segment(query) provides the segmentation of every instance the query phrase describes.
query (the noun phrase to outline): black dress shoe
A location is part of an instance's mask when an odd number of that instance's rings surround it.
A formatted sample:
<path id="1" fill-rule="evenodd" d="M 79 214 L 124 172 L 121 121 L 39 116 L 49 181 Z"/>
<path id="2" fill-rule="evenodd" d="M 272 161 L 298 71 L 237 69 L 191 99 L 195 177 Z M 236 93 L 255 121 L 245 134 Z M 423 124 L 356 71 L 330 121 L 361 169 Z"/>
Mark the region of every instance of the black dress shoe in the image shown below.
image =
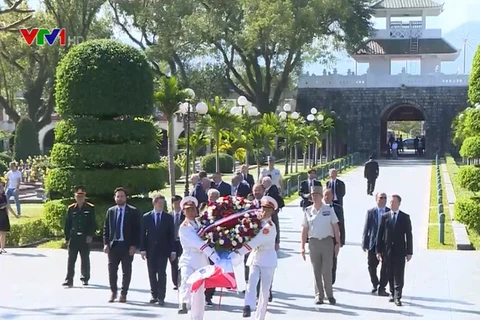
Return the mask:
<path id="1" fill-rule="evenodd" d="M 149 303 L 154 304 L 158 302 L 159 301 L 158 298 L 152 296 L 149 302 Z"/>
<path id="2" fill-rule="evenodd" d="M 380 296 L 388 297 L 390 295 L 384 290 L 379 290 L 378 293 L 379 297 Z"/>
<path id="3" fill-rule="evenodd" d="M 244 306 L 243 311 L 243 316 L 244 318 L 251 317 L 251 311 L 250 306 Z"/>
<path id="4" fill-rule="evenodd" d="M 316 305 L 320 305 L 324 303 L 323 298 L 316 297 L 314 302 Z"/>
<path id="5" fill-rule="evenodd" d="M 207 298 L 209 299 L 206 299 L 206 305 L 209 306 L 213 306 L 213 303 L 211 298 Z"/>
<path id="6" fill-rule="evenodd" d="M 389 300 L 389 302 L 394 302 L 394 298 L 392 297 L 390 297 Z"/>
<path id="7" fill-rule="evenodd" d="M 176 286 L 174 286 L 173 290 L 178 290 L 178 287 Z"/>
<path id="8" fill-rule="evenodd" d="M 328 300 L 331 305 L 335 305 L 336 303 L 336 299 L 333 297 L 329 298 L 328 299 Z"/>
<path id="9" fill-rule="evenodd" d="M 158 302 L 158 303 L 160 306 L 164 306 L 165 305 L 165 301 L 163 299 L 159 299 Z"/>
<path id="10" fill-rule="evenodd" d="M 66 280 L 62 285 L 62 286 L 69 287 L 69 288 L 73 287 L 73 282 Z"/>
<path id="11" fill-rule="evenodd" d="M 186 303 L 182 303 L 179 310 L 178 309 L 178 314 L 187 314 L 188 312 Z"/>
<path id="12" fill-rule="evenodd" d="M 271 302 L 272 302 L 273 298 L 272 294 L 270 291 L 268 301 Z"/>
<path id="13" fill-rule="evenodd" d="M 371 291 L 372 294 L 375 294 L 377 291 L 377 287 L 373 287 Z"/>
<path id="14" fill-rule="evenodd" d="M 400 299 L 395 299 L 395 301 L 394 302 L 396 306 L 402 306 L 402 303 Z"/>
<path id="15" fill-rule="evenodd" d="M 89 282 L 88 284 L 88 280 L 82 279 L 81 281 L 83 286 L 88 286 Z"/>

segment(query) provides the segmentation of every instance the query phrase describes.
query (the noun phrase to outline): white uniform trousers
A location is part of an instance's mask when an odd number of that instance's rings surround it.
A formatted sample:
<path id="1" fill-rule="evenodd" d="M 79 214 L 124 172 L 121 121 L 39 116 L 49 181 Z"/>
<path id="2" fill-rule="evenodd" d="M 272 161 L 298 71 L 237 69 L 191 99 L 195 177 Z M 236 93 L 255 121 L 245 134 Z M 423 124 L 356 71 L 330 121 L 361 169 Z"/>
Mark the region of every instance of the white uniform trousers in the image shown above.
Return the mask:
<path id="1" fill-rule="evenodd" d="M 185 303 L 190 306 L 190 310 L 191 320 L 204 320 L 205 304 L 205 289 L 203 285 L 199 287 L 197 291 L 193 293 L 191 291 L 191 285 L 187 283 L 187 279 L 196 271 L 192 268 L 187 266 L 180 267 L 181 280 L 181 284 L 179 290 L 180 303 Z"/>
<path id="2" fill-rule="evenodd" d="M 255 308 L 256 300 L 256 294 L 257 284 L 260 279 L 260 290 L 259 297 L 254 319 L 257 320 L 264 320 L 266 315 L 268 301 L 269 295 L 269 290 L 272 284 L 275 270 L 275 267 L 262 267 L 254 265 L 250 267 L 249 279 L 245 296 L 245 300 L 244 302 L 245 306 L 249 306 L 252 310 Z"/>

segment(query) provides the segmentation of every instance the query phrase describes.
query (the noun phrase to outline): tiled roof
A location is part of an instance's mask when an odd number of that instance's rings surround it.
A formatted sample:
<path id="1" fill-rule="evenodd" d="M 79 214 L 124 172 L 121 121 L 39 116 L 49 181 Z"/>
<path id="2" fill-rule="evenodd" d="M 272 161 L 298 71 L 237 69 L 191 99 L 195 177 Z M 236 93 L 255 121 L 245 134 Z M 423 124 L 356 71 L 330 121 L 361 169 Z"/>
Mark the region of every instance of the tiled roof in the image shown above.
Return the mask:
<path id="1" fill-rule="evenodd" d="M 426 8 L 435 8 L 440 7 L 443 5 L 433 0 L 383 0 L 376 3 L 372 6 L 372 9 L 404 9 L 411 8 L 415 9 Z"/>
<path id="2" fill-rule="evenodd" d="M 410 39 L 378 39 L 376 40 L 369 40 L 359 49 L 353 54 L 358 55 L 385 55 L 430 54 L 448 54 L 455 53 L 458 51 L 443 39 L 418 39 L 418 50 L 414 52 L 410 52 Z"/>

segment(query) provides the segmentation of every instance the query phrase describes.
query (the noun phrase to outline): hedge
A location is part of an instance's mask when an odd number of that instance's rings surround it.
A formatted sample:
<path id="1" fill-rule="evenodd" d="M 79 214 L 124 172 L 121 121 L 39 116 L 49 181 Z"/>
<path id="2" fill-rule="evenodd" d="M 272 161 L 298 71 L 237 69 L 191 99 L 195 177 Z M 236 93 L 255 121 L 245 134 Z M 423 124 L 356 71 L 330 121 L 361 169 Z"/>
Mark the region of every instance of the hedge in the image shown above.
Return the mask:
<path id="1" fill-rule="evenodd" d="M 17 224 L 12 224 L 11 229 L 7 237 L 7 245 L 12 246 L 20 246 L 33 243 L 50 237 L 52 236 L 52 234 L 47 226 L 46 221 L 42 218 L 38 218 L 40 219 L 36 219 Z"/>
<path id="2" fill-rule="evenodd" d="M 230 155 L 224 153 L 220 153 L 219 157 L 220 167 L 220 172 L 223 173 L 232 173 L 235 159 Z M 213 173 L 216 172 L 216 157 L 215 153 L 211 153 L 201 158 L 201 159 L 200 163 L 203 170 L 209 173 Z"/>
<path id="3" fill-rule="evenodd" d="M 455 219 L 466 225 L 467 227 L 472 228 L 476 230 L 480 233 L 480 197 L 473 197 L 471 198 L 461 198 L 456 200 L 454 207 Z"/>
<path id="4" fill-rule="evenodd" d="M 456 178 L 459 185 L 463 188 L 468 190 L 472 192 L 480 192 L 480 167 L 470 166 L 462 166 L 459 170 Z"/>
<path id="5" fill-rule="evenodd" d="M 64 143 L 69 143 L 74 140 L 78 143 L 86 143 L 99 142 L 110 144 L 119 144 L 148 141 L 151 137 L 155 136 L 155 128 L 150 121 L 142 119 L 135 119 L 129 118 L 121 120 L 104 120 L 100 121 L 86 117 L 62 120 L 55 126 L 55 142 Z"/>
<path id="6" fill-rule="evenodd" d="M 142 144 L 137 143 L 123 144 L 78 144 L 72 145 L 61 143 L 55 143 L 51 152 L 51 164 L 57 167 L 73 167 L 78 169 L 94 167 L 99 168 L 117 168 L 134 166 L 138 166 L 147 163 L 156 163 L 159 159 L 155 140 L 150 142 Z"/>
<path id="7" fill-rule="evenodd" d="M 70 49 L 57 66 L 55 85 L 56 109 L 61 116 L 68 116 L 73 115 L 99 117 L 112 119 L 118 116 L 126 115 L 137 116 L 147 116 L 152 114 L 153 106 L 153 75 L 145 54 L 130 46 L 113 40 L 99 40 L 87 41 Z"/>
<path id="8" fill-rule="evenodd" d="M 480 136 L 476 136 L 472 137 L 469 137 L 464 140 L 461 147 L 460 151 L 460 155 L 465 158 L 474 159 L 480 159 Z"/>
<path id="9" fill-rule="evenodd" d="M 480 47 L 478 47 L 473 59 L 469 79 L 468 97 L 472 104 L 479 103 L 480 101 Z"/>
<path id="10" fill-rule="evenodd" d="M 27 158 L 35 156 L 40 154 L 40 150 L 38 138 L 38 134 L 35 128 L 34 124 L 30 118 L 26 117 L 22 117 L 17 124 L 14 138 L 13 153 L 13 158 L 16 160 L 26 160 Z"/>
<path id="11" fill-rule="evenodd" d="M 148 168 L 160 169 L 164 173 L 167 178 L 169 174 L 168 162 L 159 162 L 157 163 L 148 165 Z M 183 173 L 183 171 L 181 167 L 178 163 L 174 163 L 175 167 L 175 180 L 176 180 L 180 179 Z"/>
<path id="12" fill-rule="evenodd" d="M 160 169 L 113 169 L 109 170 L 95 169 L 80 170 L 76 169 L 67 170 L 65 169 L 55 168 L 49 170 L 45 183 L 45 189 L 50 198 L 54 198 L 58 199 L 59 196 L 70 198 L 73 193 L 73 187 L 76 185 L 84 185 L 88 194 L 99 196 L 111 197 L 113 190 L 117 187 L 122 186 L 128 190 L 129 194 L 133 195 L 138 194 L 146 194 L 153 190 L 160 190 L 164 188 L 168 179 L 168 173 Z"/>
<path id="13" fill-rule="evenodd" d="M 74 203 L 74 199 L 63 199 L 59 200 L 51 200 L 46 202 L 44 206 L 44 218 L 46 226 L 51 233 L 57 236 L 63 236 L 63 232 L 67 209 L 70 204 Z M 88 201 L 93 203 L 95 207 L 95 215 L 97 227 L 97 234 L 101 234 L 107 209 L 114 205 L 113 201 L 98 200 L 89 198 Z M 128 203 L 136 207 L 142 213 L 152 210 L 152 200 L 149 198 L 128 198 Z M 113 200 L 113 189 L 111 193 Z"/>

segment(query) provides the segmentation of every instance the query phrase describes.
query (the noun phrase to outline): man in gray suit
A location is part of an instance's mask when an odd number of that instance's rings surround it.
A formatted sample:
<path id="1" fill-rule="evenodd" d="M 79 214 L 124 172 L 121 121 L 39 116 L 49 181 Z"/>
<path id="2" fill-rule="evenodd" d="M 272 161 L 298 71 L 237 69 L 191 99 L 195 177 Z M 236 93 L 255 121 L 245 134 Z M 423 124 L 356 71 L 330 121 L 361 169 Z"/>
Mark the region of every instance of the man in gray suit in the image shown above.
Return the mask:
<path id="1" fill-rule="evenodd" d="M 386 266 L 382 259 L 380 273 L 380 280 L 377 275 L 377 268 L 380 263 L 376 256 L 377 235 L 383 214 L 390 211 L 390 208 L 386 207 L 386 203 L 387 195 L 384 193 L 377 193 L 376 200 L 377 206 L 367 211 L 362 240 L 362 247 L 364 252 L 368 252 L 368 269 L 373 287 L 371 291 L 374 295 L 378 290 L 378 295 L 383 296 L 389 296 L 385 289 L 388 281 Z"/>

